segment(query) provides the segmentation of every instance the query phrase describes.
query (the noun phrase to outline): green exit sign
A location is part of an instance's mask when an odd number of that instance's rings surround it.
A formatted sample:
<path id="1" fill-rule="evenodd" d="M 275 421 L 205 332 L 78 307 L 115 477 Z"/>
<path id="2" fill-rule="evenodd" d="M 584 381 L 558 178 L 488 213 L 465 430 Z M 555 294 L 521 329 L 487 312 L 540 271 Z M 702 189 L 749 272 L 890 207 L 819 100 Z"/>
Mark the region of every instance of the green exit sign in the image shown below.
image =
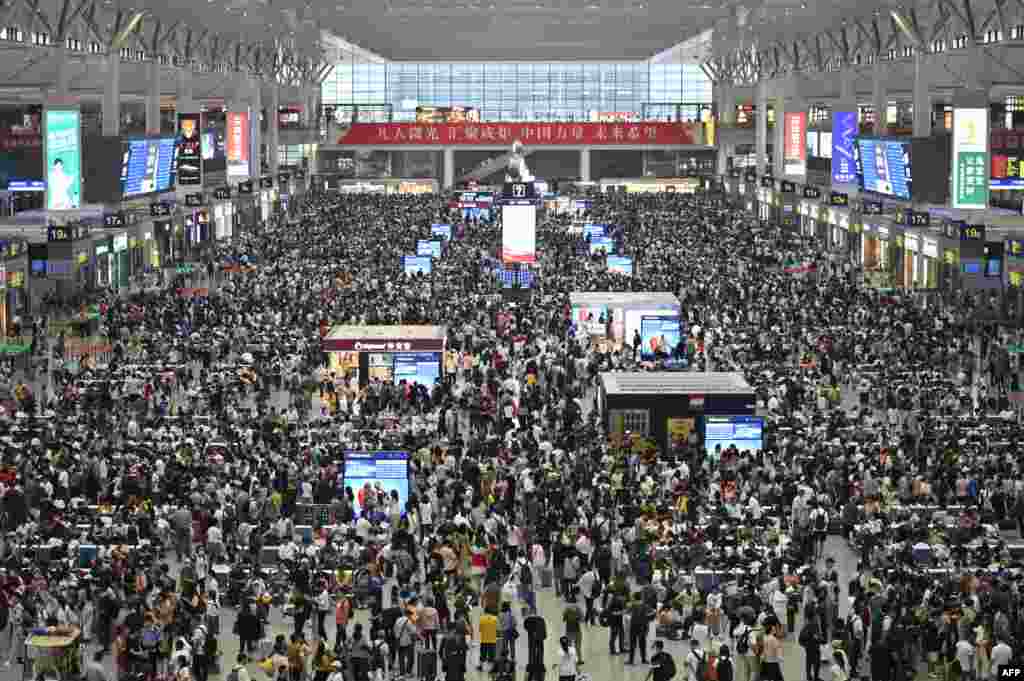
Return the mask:
<path id="1" fill-rule="evenodd" d="M 1008 353 L 1024 353 L 1024 345 L 1010 345 L 1006 348 Z"/>
<path id="2" fill-rule="evenodd" d="M 176 272 L 179 274 L 189 274 L 193 273 L 194 269 L 194 264 L 180 264 L 176 266 Z"/>

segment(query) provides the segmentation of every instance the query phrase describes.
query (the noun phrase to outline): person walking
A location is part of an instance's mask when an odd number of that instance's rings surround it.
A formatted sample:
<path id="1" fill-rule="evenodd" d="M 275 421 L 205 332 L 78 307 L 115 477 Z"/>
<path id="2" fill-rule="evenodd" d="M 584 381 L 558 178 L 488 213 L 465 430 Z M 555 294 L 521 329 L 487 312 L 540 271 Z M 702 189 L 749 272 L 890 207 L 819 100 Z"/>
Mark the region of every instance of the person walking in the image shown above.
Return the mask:
<path id="1" fill-rule="evenodd" d="M 555 667 L 557 668 L 559 681 L 576 681 L 579 667 L 579 662 L 576 649 L 571 644 L 569 637 L 563 635 L 560 639 L 560 654 L 559 661 Z"/>

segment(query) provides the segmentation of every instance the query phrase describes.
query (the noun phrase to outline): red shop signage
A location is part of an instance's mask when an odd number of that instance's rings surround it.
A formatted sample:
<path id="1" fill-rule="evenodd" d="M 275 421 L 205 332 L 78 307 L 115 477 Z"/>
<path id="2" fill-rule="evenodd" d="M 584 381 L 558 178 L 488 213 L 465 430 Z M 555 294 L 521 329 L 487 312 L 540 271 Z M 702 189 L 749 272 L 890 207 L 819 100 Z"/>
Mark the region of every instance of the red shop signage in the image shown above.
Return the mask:
<path id="1" fill-rule="evenodd" d="M 443 145 L 505 145 L 517 141 L 527 144 L 544 145 L 703 145 L 703 123 L 679 123 L 651 122 L 644 123 L 454 123 L 438 124 L 410 123 L 388 123 L 384 124 L 356 123 L 337 140 L 339 145 L 383 145 L 396 144 Z"/>
<path id="2" fill-rule="evenodd" d="M 444 351 L 445 340 L 439 338 L 417 339 L 379 339 L 367 340 L 328 338 L 323 340 L 323 350 L 329 352 L 440 352 Z"/>

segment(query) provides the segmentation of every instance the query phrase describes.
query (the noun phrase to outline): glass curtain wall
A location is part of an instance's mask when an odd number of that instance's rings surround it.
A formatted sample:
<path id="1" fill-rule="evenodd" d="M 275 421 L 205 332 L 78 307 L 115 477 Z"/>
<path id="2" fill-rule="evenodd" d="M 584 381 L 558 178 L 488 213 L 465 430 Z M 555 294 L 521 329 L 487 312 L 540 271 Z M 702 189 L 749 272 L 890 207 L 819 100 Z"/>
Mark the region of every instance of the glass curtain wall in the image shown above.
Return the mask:
<path id="1" fill-rule="evenodd" d="M 697 65 L 684 64 L 559 62 L 555 63 L 362 63 L 355 55 L 331 69 L 322 86 L 322 103 L 346 112 L 355 111 L 358 121 L 375 122 L 379 120 L 414 121 L 417 107 L 469 107 L 478 110 L 483 121 L 582 121 L 618 119 L 697 120 L 700 110 L 712 102 L 711 83 Z"/>

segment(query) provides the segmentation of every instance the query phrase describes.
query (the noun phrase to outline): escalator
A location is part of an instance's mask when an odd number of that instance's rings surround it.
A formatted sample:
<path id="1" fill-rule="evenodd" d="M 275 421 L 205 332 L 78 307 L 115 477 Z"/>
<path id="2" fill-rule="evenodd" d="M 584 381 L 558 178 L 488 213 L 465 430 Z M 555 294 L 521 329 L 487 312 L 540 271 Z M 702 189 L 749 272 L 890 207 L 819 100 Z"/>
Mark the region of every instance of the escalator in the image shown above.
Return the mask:
<path id="1" fill-rule="evenodd" d="M 505 169 L 509 160 L 513 156 L 511 151 L 495 157 L 489 158 L 474 168 L 457 178 L 457 183 L 462 183 L 471 181 L 482 182 L 486 178 Z M 532 149 L 528 148 L 520 148 L 520 155 L 524 157 L 528 156 L 532 153 Z"/>

